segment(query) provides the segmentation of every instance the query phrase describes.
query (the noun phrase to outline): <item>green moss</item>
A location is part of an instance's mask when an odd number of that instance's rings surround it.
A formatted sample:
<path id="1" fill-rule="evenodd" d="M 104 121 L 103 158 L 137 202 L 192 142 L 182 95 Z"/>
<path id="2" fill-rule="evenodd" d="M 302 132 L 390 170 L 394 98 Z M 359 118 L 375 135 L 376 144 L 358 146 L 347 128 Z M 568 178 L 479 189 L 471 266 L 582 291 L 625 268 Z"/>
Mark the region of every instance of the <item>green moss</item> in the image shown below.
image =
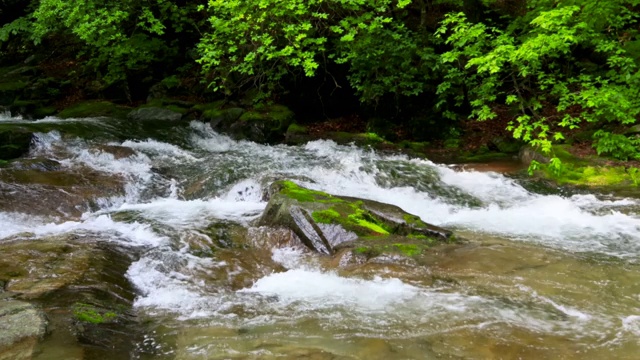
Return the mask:
<path id="1" fill-rule="evenodd" d="M 301 202 L 342 202 L 342 200 L 335 198 L 331 195 L 324 192 L 306 189 L 299 186 L 295 183 L 287 180 L 288 181 L 281 181 L 282 188 L 279 193 L 281 194 Z"/>
<path id="2" fill-rule="evenodd" d="M 511 155 L 504 153 L 488 152 L 490 153 L 477 154 L 473 155 L 464 155 L 460 157 L 460 161 L 465 162 L 486 162 L 498 160 L 502 160 L 511 159 L 512 157 Z"/>
<path id="3" fill-rule="evenodd" d="M 304 126 L 299 125 L 295 123 L 291 123 L 287 129 L 287 133 L 294 134 L 306 134 L 308 131 L 306 127 Z"/>
<path id="4" fill-rule="evenodd" d="M 364 137 L 368 140 L 372 142 L 383 142 L 386 140 L 377 134 L 372 132 L 368 132 L 361 135 Z"/>
<path id="5" fill-rule="evenodd" d="M 27 85 L 27 83 L 23 81 L 19 80 L 15 81 L 5 82 L 0 83 L 0 91 L 15 91 L 24 89 Z"/>
<path id="6" fill-rule="evenodd" d="M 193 110 L 204 113 L 205 111 L 212 110 L 217 110 L 222 109 L 222 108 L 225 104 L 225 100 L 219 100 L 221 101 L 216 101 L 211 103 L 197 104 L 192 107 Z"/>
<path id="7" fill-rule="evenodd" d="M 89 117 L 106 116 L 120 118 L 124 118 L 131 109 L 117 105 L 107 101 L 92 100 L 79 103 L 63 110 L 58 115 L 58 117 L 66 119 L 67 118 L 82 118 Z"/>
<path id="8" fill-rule="evenodd" d="M 320 211 L 316 211 L 312 213 L 312 216 L 314 220 L 318 223 L 326 223 L 328 224 L 337 222 L 340 218 L 341 216 L 342 215 L 333 208 L 328 209 Z"/>
<path id="9" fill-rule="evenodd" d="M 407 256 L 413 256 L 418 255 L 422 253 L 422 249 L 417 246 L 418 245 L 410 244 L 394 243 L 393 245 L 396 249 L 402 253 Z"/>
<path id="10" fill-rule="evenodd" d="M 376 233 L 384 235 L 388 235 L 390 233 L 383 226 L 382 224 L 378 223 L 373 219 L 360 209 L 358 209 L 355 213 L 348 216 L 347 218 L 356 225 L 362 227 L 366 228 Z"/>
<path id="11" fill-rule="evenodd" d="M 112 321 L 117 317 L 117 314 L 111 311 L 103 312 L 97 308 L 91 305 L 83 303 L 76 303 L 73 308 L 73 313 L 77 320 L 88 323 L 95 324 L 99 324 Z"/>
<path id="12" fill-rule="evenodd" d="M 409 225 L 416 227 L 425 227 L 427 226 L 418 216 L 410 214 L 405 214 L 403 218 L 405 222 Z"/>

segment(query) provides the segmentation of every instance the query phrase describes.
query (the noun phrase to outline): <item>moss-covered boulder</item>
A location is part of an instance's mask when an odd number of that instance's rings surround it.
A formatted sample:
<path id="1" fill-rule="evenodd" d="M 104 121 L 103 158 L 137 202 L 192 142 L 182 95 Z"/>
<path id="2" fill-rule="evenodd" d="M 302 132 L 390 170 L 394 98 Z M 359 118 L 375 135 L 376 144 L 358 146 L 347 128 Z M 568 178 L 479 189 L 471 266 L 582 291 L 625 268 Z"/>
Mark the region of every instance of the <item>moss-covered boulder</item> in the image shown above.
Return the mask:
<path id="1" fill-rule="evenodd" d="M 0 160 L 8 160 L 20 157 L 28 153 L 33 137 L 33 132 L 19 126 L 5 126 L 0 128 Z"/>
<path id="2" fill-rule="evenodd" d="M 209 121 L 211 127 L 215 130 L 226 134 L 236 140 L 248 140 L 260 143 L 276 143 L 285 139 L 285 134 L 289 126 L 293 123 L 294 117 L 293 112 L 284 106 L 277 105 L 263 107 L 256 109 L 247 111 L 241 108 L 234 107 L 228 108 L 215 108 L 209 109 L 203 112 L 202 118 Z"/>
<path id="3" fill-rule="evenodd" d="M 410 257 L 421 254 L 425 249 L 437 243 L 454 241 L 453 234 L 449 231 L 423 222 L 419 217 L 405 212 L 398 207 L 369 200 L 337 196 L 318 191 L 306 189 L 291 181 L 275 181 L 268 190 L 269 202 L 258 224 L 262 226 L 288 228 L 308 247 L 315 251 L 329 255 L 335 254 L 338 250 L 347 248 L 370 257 L 391 253 Z"/>

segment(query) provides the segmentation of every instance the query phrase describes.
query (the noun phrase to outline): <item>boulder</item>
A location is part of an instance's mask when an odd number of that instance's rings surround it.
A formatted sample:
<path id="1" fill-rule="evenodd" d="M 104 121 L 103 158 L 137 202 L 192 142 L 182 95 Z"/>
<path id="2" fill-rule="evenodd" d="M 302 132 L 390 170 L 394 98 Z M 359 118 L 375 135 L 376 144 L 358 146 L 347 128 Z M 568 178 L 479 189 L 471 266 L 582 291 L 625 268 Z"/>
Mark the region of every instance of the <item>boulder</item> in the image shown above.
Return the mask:
<path id="1" fill-rule="evenodd" d="M 150 106 L 152 107 L 142 107 L 135 110 L 129 113 L 127 117 L 131 120 L 138 121 L 173 121 L 173 122 L 181 120 L 183 115 L 179 112 L 164 108 Z"/>
<path id="2" fill-rule="evenodd" d="M 306 189 L 291 181 L 275 181 L 268 190 L 269 202 L 262 216 L 258 221 L 258 225 L 279 228 L 286 228 L 291 230 L 305 246 L 314 251 L 332 256 L 339 252 L 344 255 L 345 248 L 363 257 L 367 260 L 384 256 L 412 257 L 419 255 L 426 249 L 438 243 L 455 241 L 455 237 L 450 231 L 425 223 L 419 217 L 405 212 L 398 207 L 369 200 L 338 196 L 334 196 L 324 192 Z"/>

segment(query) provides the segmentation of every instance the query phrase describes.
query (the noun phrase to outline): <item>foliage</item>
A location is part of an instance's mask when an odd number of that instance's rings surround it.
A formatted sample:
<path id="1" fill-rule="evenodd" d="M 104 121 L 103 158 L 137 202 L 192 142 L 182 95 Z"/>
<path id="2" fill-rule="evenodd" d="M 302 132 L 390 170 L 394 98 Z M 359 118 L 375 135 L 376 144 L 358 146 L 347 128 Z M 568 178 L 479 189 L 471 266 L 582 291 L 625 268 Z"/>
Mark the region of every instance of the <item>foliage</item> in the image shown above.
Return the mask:
<path id="1" fill-rule="evenodd" d="M 101 2 L 93 0 L 72 2 L 53 0 L 42 0 L 35 2 L 35 10 L 27 16 L 19 18 L 4 26 L 0 31 L 0 42 L 6 42 L 10 36 L 20 33 L 28 33 L 30 40 L 37 44 L 45 42 L 49 37 L 63 35 L 77 40 L 84 46 L 78 55 L 88 58 L 87 67 L 99 75 L 99 79 L 105 86 L 124 81 L 130 73 L 144 69 L 168 58 L 177 56 L 177 38 L 168 38 L 168 34 L 184 36 L 198 25 L 191 18 L 196 9 L 196 5 L 187 3 L 180 6 L 175 2 L 166 0 L 146 1 L 113 1 Z"/>
<path id="2" fill-rule="evenodd" d="M 448 14 L 437 32 L 451 48 L 440 56 L 441 63 L 447 68 L 444 80 L 438 87 L 440 97 L 453 96 L 459 104 L 467 102 L 472 106 L 471 115 L 481 121 L 495 118 L 494 105 L 500 103 L 508 105 L 520 114 L 508 125 L 515 138 L 524 140 L 550 154 L 552 142 L 564 140 L 563 129 L 574 129 L 585 123 L 616 123 L 626 125 L 634 123 L 640 114 L 640 78 L 637 41 L 640 0 L 579 1 L 552 1 L 540 0 L 528 2 L 529 7 L 525 14 L 513 18 L 504 26 L 495 26 L 489 22 L 471 23 L 463 13 Z M 628 157 L 629 144 L 622 137 L 601 135 L 601 149 Z"/>
<path id="3" fill-rule="evenodd" d="M 428 71 L 427 61 L 434 60 L 433 49 L 421 46 L 424 42 L 401 22 L 396 20 L 395 16 L 403 17 L 402 10 L 411 2 L 407 0 L 293 0 L 289 1 L 269 0 L 252 1 L 244 0 L 210 0 L 207 9 L 210 15 L 211 32 L 204 35 L 199 45 L 201 56 L 199 61 L 210 77 L 212 89 L 231 92 L 250 85 L 269 93 L 276 89 L 283 78 L 303 75 L 309 77 L 316 75 L 321 69 L 326 72 L 328 62 L 348 65 L 350 72 L 350 84 L 364 101 L 375 101 L 385 94 L 394 93 L 413 95 L 421 92 L 425 85 L 424 79 Z"/>
<path id="4" fill-rule="evenodd" d="M 621 134 L 615 134 L 601 130 L 599 130 L 594 134 L 594 138 L 596 141 L 593 145 L 599 155 L 605 154 L 610 155 L 616 159 L 626 161 L 630 159 L 640 160 L 640 139 L 636 138 L 630 138 Z"/>

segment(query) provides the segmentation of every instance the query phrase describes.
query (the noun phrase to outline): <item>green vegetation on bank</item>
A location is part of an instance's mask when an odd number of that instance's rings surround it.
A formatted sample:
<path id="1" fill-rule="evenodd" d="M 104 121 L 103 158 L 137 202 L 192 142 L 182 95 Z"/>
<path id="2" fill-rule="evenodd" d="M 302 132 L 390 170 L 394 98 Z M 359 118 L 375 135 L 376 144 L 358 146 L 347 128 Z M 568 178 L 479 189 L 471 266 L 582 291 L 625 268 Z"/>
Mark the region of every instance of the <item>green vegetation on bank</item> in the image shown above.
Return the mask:
<path id="1" fill-rule="evenodd" d="M 51 114 L 51 98 L 73 103 L 82 98 L 105 98 L 131 104 L 171 96 L 223 103 L 203 112 L 215 118 L 222 109 L 250 108 L 241 115 L 246 123 L 262 122 L 266 114 L 270 122 L 263 130 L 265 141 L 277 141 L 271 130 L 284 131 L 291 123 L 289 114 L 271 106 L 271 112 L 261 107 L 274 101 L 319 113 L 358 112 L 364 116 L 374 114 L 361 142 L 379 143 L 397 134 L 416 142 L 445 139 L 445 148 L 457 149 L 463 145 L 457 135 L 462 120 L 471 119 L 503 122 L 514 138 L 532 145 L 553 159 L 552 166 L 559 167 L 562 160 L 551 145 L 569 143 L 588 134 L 597 154 L 624 161 L 640 159 L 640 136 L 631 130 L 640 117 L 640 0 L 522 0 L 508 1 L 486 0 L 210 0 L 206 3 L 190 0 L 61 2 L 57 0 L 8 0 L 0 18 L 4 24 L 0 29 L 0 105 L 29 108 L 41 103 L 39 115 Z M 184 115 L 190 106 L 163 104 Z"/>

